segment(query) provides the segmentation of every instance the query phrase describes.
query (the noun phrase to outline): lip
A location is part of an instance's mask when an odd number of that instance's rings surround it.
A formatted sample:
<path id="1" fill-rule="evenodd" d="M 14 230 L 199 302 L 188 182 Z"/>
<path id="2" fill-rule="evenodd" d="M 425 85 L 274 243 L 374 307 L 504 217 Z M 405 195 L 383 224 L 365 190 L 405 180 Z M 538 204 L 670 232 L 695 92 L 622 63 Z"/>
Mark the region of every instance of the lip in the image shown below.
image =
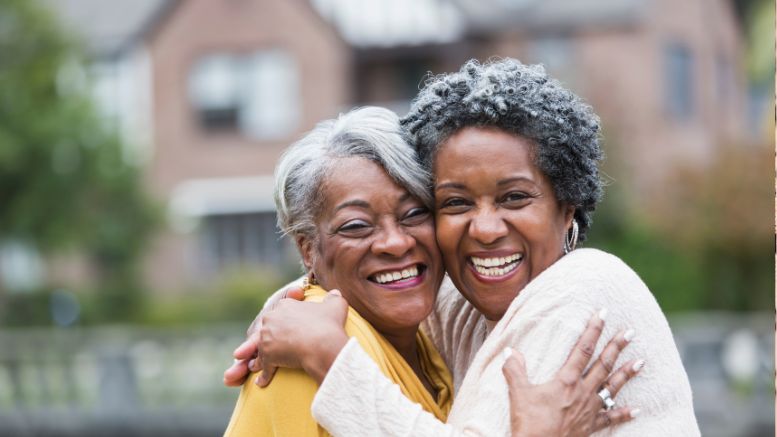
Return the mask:
<path id="1" fill-rule="evenodd" d="M 518 250 L 504 249 L 502 250 L 485 251 L 473 252 L 466 254 L 466 258 L 474 257 L 483 258 L 504 257 L 512 255 L 521 252 Z"/>
<path id="2" fill-rule="evenodd" d="M 465 259 L 465 263 L 472 274 L 478 281 L 489 284 L 500 283 L 511 279 L 521 269 L 523 262 L 523 258 L 520 259 L 516 268 L 501 276 L 486 276 L 479 273 L 475 268 L 471 261 L 470 257 L 487 258 L 496 258 L 509 256 L 520 252 L 516 250 L 495 250 L 493 251 L 487 251 L 473 252 L 468 254 Z"/>
<path id="3" fill-rule="evenodd" d="M 428 266 L 421 262 L 414 262 L 401 266 L 386 268 L 376 271 L 369 275 L 368 276 L 368 281 L 373 284 L 382 288 L 393 290 L 402 290 L 415 287 L 421 284 L 425 281 L 427 276 Z M 375 281 L 370 278 L 383 273 L 405 270 L 405 269 L 416 266 L 419 270 L 419 275 L 414 277 L 403 279 L 387 284 L 382 284 Z"/>

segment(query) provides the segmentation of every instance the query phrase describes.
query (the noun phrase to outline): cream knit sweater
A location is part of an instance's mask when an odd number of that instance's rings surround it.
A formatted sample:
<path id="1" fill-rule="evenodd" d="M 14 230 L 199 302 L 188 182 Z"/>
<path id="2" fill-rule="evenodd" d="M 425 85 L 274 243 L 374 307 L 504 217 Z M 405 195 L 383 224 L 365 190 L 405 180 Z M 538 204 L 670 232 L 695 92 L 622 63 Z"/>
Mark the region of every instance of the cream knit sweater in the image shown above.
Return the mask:
<path id="1" fill-rule="evenodd" d="M 447 423 L 442 423 L 402 396 L 398 387 L 388 380 L 353 339 L 341 351 L 318 391 L 311 408 L 314 418 L 334 436 L 509 436 L 509 405 L 507 387 L 501 369 L 503 362 L 501 351 L 508 345 L 525 354 L 530 381 L 540 383 L 550 379 L 561 366 L 593 313 L 606 306 L 609 311 L 604 333 L 597 347 L 597 355 L 609 339 L 622 329 L 633 328 L 638 335 L 620 356 L 618 365 L 630 359 L 643 358 L 647 363 L 637 378 L 628 383 L 615 399 L 617 404 L 642 409 L 641 415 L 630 422 L 596 434 L 602 436 L 700 436 L 693 410 L 691 391 L 667 322 L 655 300 L 640 278 L 617 257 L 592 249 L 578 249 L 561 259 L 528 284 L 511 305 L 502 319 L 493 327 L 459 294 L 448 279 L 443 283 L 435 310 L 423 326 L 447 362 L 454 377 L 455 399 Z"/>

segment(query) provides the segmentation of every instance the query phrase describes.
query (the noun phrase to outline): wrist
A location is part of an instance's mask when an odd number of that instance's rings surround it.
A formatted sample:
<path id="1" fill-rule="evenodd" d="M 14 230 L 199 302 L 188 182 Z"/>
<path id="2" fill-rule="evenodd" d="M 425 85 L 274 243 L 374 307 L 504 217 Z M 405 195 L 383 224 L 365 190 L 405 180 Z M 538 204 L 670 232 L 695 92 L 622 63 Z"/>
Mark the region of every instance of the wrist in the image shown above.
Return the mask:
<path id="1" fill-rule="evenodd" d="M 349 338 L 341 328 L 332 335 L 327 337 L 325 341 L 318 342 L 314 351 L 310 354 L 306 354 L 301 363 L 303 368 L 318 384 L 322 383 L 326 375 L 340 352 L 345 346 Z"/>

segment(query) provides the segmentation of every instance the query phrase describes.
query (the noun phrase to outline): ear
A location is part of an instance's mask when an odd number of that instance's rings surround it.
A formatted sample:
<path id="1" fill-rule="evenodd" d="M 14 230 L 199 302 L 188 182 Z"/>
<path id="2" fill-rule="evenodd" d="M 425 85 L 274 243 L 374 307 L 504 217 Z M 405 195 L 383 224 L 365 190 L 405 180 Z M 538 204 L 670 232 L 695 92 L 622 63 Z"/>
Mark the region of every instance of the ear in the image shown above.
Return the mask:
<path id="1" fill-rule="evenodd" d="M 299 251 L 301 255 L 303 264 L 307 271 L 312 271 L 315 259 L 315 250 L 313 242 L 311 238 L 303 235 L 298 235 L 295 240 Z"/>

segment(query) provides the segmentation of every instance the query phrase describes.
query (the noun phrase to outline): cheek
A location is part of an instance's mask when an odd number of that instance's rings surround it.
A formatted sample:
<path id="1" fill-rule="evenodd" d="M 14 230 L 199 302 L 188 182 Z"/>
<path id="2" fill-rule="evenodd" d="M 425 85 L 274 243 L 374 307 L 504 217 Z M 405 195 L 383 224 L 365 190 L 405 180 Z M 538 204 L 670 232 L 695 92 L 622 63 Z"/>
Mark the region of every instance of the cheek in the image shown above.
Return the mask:
<path id="1" fill-rule="evenodd" d="M 442 215 L 436 219 L 436 241 L 445 256 L 445 252 L 455 248 L 462 236 L 462 230 L 464 227 L 461 222 L 461 221 L 452 216 Z"/>
<path id="2" fill-rule="evenodd" d="M 315 272 L 319 279 L 319 282 L 327 288 L 346 288 L 349 282 L 354 280 L 354 269 L 358 268 L 358 264 L 363 255 L 363 249 L 360 250 L 359 245 L 346 240 L 346 241 L 329 242 L 319 245 L 316 258 L 315 268 Z"/>

